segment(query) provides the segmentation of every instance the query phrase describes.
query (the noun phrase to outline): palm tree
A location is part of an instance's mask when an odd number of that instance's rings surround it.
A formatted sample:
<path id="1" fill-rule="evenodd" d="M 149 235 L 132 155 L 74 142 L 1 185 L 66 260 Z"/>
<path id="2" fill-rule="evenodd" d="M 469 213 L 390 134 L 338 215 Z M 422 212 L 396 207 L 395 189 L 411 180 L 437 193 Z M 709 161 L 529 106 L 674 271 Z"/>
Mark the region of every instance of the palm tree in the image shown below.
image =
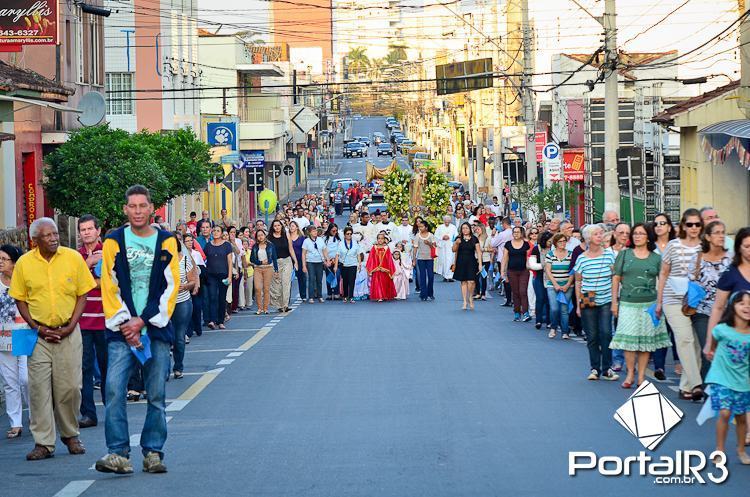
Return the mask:
<path id="1" fill-rule="evenodd" d="M 351 49 L 347 56 L 348 69 L 350 73 L 360 73 L 366 71 L 370 62 L 368 57 L 366 54 L 366 48 L 362 47 L 356 47 Z"/>
<path id="2" fill-rule="evenodd" d="M 386 57 L 386 61 L 387 65 L 396 65 L 407 58 L 407 54 L 404 46 L 398 46 L 394 45 L 389 47 L 389 52 Z"/>
<path id="3" fill-rule="evenodd" d="M 382 77 L 383 71 L 386 66 L 385 62 L 383 58 L 373 59 L 370 62 L 369 69 L 368 73 L 370 78 L 374 80 L 378 80 Z"/>

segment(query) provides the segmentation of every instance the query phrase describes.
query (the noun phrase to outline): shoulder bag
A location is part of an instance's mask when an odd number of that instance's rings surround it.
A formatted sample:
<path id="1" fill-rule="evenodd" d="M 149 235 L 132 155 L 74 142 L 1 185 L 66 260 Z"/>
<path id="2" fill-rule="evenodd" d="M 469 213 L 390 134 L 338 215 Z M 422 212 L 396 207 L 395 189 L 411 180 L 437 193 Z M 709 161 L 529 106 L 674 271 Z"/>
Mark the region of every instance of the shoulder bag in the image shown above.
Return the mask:
<path id="1" fill-rule="evenodd" d="M 681 309 L 684 316 L 691 317 L 697 313 L 697 308 L 690 306 L 688 302 L 688 291 L 683 297 L 682 307 Z M 696 264 L 696 268 L 693 276 L 695 281 L 699 281 L 698 280 L 701 273 L 702 259 L 702 251 L 697 254 Z M 695 282 L 689 282 L 688 285 L 689 285 Z"/>
<path id="2" fill-rule="evenodd" d="M 579 303 L 580 309 L 593 308 L 597 306 L 596 299 L 596 288 L 595 290 L 583 291 L 581 293 L 581 297 Z M 598 270 L 600 271 L 606 266 L 606 262 L 600 266 Z M 606 254 L 603 252 L 602 257 Z"/>

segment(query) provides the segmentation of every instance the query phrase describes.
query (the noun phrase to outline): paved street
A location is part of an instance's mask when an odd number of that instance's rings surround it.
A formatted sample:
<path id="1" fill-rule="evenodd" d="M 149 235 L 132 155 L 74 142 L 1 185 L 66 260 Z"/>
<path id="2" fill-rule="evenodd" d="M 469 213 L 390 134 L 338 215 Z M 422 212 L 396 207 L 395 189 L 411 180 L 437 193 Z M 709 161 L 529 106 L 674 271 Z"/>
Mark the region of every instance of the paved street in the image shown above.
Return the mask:
<path id="1" fill-rule="evenodd" d="M 436 302 L 423 303 L 413 294 L 404 302 L 299 304 L 287 315 L 257 316 L 244 312 L 232 317 L 225 332 L 207 332 L 187 345 L 185 378 L 167 383 L 169 437 L 166 448 L 167 475 L 141 474 L 139 450 L 133 451 L 136 474 L 123 478 L 94 472 L 93 462 L 104 453 L 103 407 L 99 406 L 100 426 L 81 432 L 88 454 L 70 457 L 59 443 L 54 459 L 27 463 L 23 457 L 33 444 L 28 429 L 20 439 L 0 442 L 0 462 L 5 478 L 0 495 L 7 497 L 154 495 L 181 497 L 235 496 L 426 496 L 521 496 L 748 495 L 750 472 L 730 452 L 729 479 L 724 485 L 658 486 L 648 477 L 603 477 L 592 471 L 574 478 L 568 477 L 568 451 L 588 451 L 622 457 L 636 455 L 644 447 L 612 418 L 615 411 L 630 395 L 616 383 L 587 381 L 587 350 L 582 340 L 548 340 L 545 330 L 536 331 L 531 323 L 512 323 L 512 314 L 494 294 L 473 312 L 461 311 L 459 285 L 436 280 Z M 657 386 L 685 412 L 685 418 L 651 455 L 674 455 L 675 450 L 694 449 L 710 453 L 714 442 L 714 423 L 699 427 L 694 421 L 700 405 L 676 401 L 677 378 L 673 377 Z M 364 178 L 364 159 L 342 160 L 338 177 Z M 145 403 L 128 403 L 131 434 L 140 431 L 145 411 Z M 355 134 L 378 130 L 382 120 L 354 120 Z M 371 159 L 378 164 L 387 164 L 391 158 Z"/>

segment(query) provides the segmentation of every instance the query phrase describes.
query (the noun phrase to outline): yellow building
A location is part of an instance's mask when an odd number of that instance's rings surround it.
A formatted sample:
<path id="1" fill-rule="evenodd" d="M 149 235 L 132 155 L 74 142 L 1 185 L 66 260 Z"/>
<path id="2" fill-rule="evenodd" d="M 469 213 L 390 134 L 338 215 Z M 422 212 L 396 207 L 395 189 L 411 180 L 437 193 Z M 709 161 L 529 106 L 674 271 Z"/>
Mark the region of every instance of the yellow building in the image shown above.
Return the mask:
<path id="1" fill-rule="evenodd" d="M 666 110 L 655 117 L 654 121 L 670 126 L 678 127 L 680 131 L 680 176 L 681 210 L 693 207 L 713 206 L 727 225 L 728 231 L 732 233 L 745 226 L 750 226 L 750 123 L 744 109 L 740 108 L 740 85 L 738 80 L 729 84 L 685 101 Z"/>

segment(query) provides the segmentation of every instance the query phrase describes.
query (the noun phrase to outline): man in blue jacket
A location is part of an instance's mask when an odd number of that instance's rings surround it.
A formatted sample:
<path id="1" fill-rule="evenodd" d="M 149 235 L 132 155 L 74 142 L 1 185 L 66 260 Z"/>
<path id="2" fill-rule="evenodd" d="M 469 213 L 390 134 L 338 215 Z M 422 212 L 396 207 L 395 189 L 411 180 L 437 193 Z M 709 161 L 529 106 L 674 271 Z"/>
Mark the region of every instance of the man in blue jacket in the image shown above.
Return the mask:
<path id="1" fill-rule="evenodd" d="M 165 382 L 169 374 L 170 360 L 170 347 L 173 340 L 173 331 L 170 319 L 175 307 L 179 286 L 179 259 L 175 237 L 171 233 L 152 227 L 150 222 L 154 209 L 148 189 L 138 184 L 127 189 L 124 210 L 130 224 L 115 230 L 103 241 L 101 287 L 108 343 L 108 364 L 106 388 L 105 436 L 109 453 L 97 461 L 95 467 L 98 471 L 125 474 L 134 472 L 130 459 L 130 446 L 126 407 L 127 382 L 131 371 L 139 360 L 134 353 L 138 350 L 146 351 L 150 348 L 151 357 L 143 365 L 144 384 L 148 394 L 147 414 L 140 440 L 143 456 L 143 471 L 151 473 L 163 473 L 167 471 L 163 461 L 163 448 L 167 435 L 165 408 Z"/>

